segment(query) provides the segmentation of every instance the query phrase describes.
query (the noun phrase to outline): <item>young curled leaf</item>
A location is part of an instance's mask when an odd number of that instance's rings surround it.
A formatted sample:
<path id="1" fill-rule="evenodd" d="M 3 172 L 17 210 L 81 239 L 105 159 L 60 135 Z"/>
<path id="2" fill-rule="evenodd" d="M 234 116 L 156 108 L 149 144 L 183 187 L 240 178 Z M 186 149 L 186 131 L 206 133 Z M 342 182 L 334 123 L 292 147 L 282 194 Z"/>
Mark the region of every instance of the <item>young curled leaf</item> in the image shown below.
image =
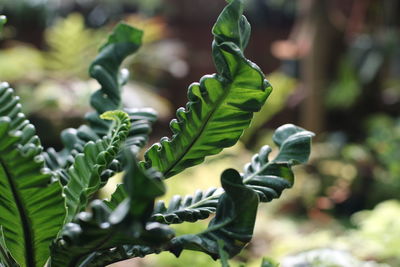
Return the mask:
<path id="1" fill-rule="evenodd" d="M 277 156 L 270 162 L 268 157 L 271 151 L 270 146 L 265 146 L 260 149 L 260 152 L 253 157 L 251 163 L 246 164 L 242 177 L 245 184 L 257 192 L 262 202 L 268 202 L 275 198 L 279 197 L 284 189 L 292 187 L 294 180 L 294 175 L 292 170 L 292 166 L 302 163 L 306 163 L 309 157 L 311 149 L 311 139 L 314 135 L 313 133 L 291 124 L 287 124 L 278 128 L 273 135 L 273 140 L 280 149 Z"/>
<path id="2" fill-rule="evenodd" d="M 260 110 L 270 93 L 272 89 L 259 67 L 247 59 L 243 54 L 250 35 L 250 26 L 243 14 L 243 5 L 242 0 L 234 0 L 223 10 L 212 30 L 214 36 L 213 49 L 213 58 L 218 74 L 202 76 L 199 83 L 193 83 L 188 90 L 188 102 L 185 108 L 178 109 L 176 114 L 177 118 L 171 121 L 170 126 L 173 134 L 172 138 L 165 137 L 151 147 L 145 154 L 145 161 L 141 163 L 144 168 L 152 167 L 163 173 L 165 178 L 171 177 L 185 169 L 203 162 L 205 157 L 219 153 L 222 149 L 234 145 L 248 126 L 255 112 Z"/>
<path id="3" fill-rule="evenodd" d="M 66 171 L 61 174 L 67 177 L 68 182 L 64 189 L 64 193 L 66 196 L 67 213 L 66 222 L 70 222 L 74 216 L 84 209 L 89 199 L 105 182 L 101 180 L 104 171 L 109 170 L 116 158 L 128 134 L 130 127 L 130 120 L 128 115 L 121 111 L 108 111 L 101 116 L 105 119 L 114 120 L 115 124 L 110 134 L 95 142 L 90 141 L 84 146 L 83 153 L 79 153 L 74 159 L 74 164 Z"/>

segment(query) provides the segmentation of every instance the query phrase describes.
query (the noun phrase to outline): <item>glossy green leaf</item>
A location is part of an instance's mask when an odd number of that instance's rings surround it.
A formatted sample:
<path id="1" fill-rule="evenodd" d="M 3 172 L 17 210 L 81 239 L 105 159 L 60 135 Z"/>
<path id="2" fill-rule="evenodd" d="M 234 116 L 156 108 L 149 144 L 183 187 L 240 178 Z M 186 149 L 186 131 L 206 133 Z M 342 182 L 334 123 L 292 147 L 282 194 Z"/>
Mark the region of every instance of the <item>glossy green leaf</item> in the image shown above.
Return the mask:
<path id="1" fill-rule="evenodd" d="M 182 202 L 180 197 L 174 197 L 168 209 L 161 203 L 155 210 L 156 219 L 165 223 L 179 223 L 184 220 L 186 221 L 195 220 L 194 211 L 202 212 L 201 210 L 211 211 L 215 207 L 215 203 L 218 199 L 216 215 L 205 232 L 197 235 L 186 235 L 174 238 L 169 250 L 178 256 L 183 249 L 203 251 L 215 258 L 221 257 L 221 239 L 223 243 L 223 251 L 231 257 L 237 254 L 251 238 L 254 225 L 256 211 L 259 201 L 267 202 L 279 197 L 283 190 L 292 186 L 294 181 L 294 175 L 291 169 L 293 165 L 307 162 L 310 153 L 312 133 L 294 125 L 289 124 L 278 127 L 272 139 L 281 150 L 273 160 L 269 161 L 268 156 L 272 150 L 267 145 L 261 149 L 259 153 L 252 158 L 252 162 L 246 165 L 244 174 L 239 174 L 236 170 L 228 169 L 221 175 L 221 182 L 225 191 L 222 195 L 214 192 L 205 197 L 199 197 L 195 200 L 191 209 L 184 209 L 191 205 L 192 198 Z"/>
<path id="2" fill-rule="evenodd" d="M 126 82 L 129 73 L 125 70 L 120 71 L 119 68 L 123 60 L 129 55 L 135 52 L 140 47 L 142 38 L 143 32 L 126 24 L 120 23 L 116 27 L 106 42 L 101 47 L 98 55 L 89 68 L 89 72 L 92 78 L 96 79 L 101 84 L 101 89 L 95 92 L 91 98 L 91 104 L 98 114 L 92 115 L 88 115 L 87 119 L 95 129 L 96 132 L 103 133 L 105 129 L 108 130 L 108 127 L 103 128 L 104 122 L 98 120 L 98 115 L 110 110 L 122 109 L 121 92 L 122 85 Z"/>
<path id="3" fill-rule="evenodd" d="M 167 224 L 176 224 L 184 222 L 195 222 L 195 221 L 208 218 L 210 214 L 215 213 L 217 207 L 218 201 L 218 197 L 214 197 L 220 195 L 218 188 L 211 188 L 204 192 L 199 190 L 192 196 L 188 195 L 183 198 L 178 195 L 174 196 L 169 202 L 168 208 L 162 200 L 157 202 L 152 215 L 151 220 Z"/>
<path id="4" fill-rule="evenodd" d="M 91 95 L 90 105 L 97 111 L 87 114 L 86 118 L 95 133 L 102 136 L 109 131 L 109 125 L 106 121 L 99 120 L 99 114 L 112 110 L 123 109 L 122 104 L 121 95 L 122 87 L 127 81 L 129 73 L 126 69 L 119 70 L 124 59 L 138 50 L 141 45 L 143 32 L 124 23 L 120 23 L 115 28 L 106 41 L 99 50 L 99 54 L 92 63 L 89 69 L 90 76 L 98 81 L 101 86 L 101 88 Z M 155 113 L 150 109 L 145 110 L 137 110 L 127 111 L 128 115 L 140 116 L 140 122 L 132 124 L 134 133 L 139 133 L 139 137 L 144 133 L 146 139 L 149 132 L 149 122 L 154 121 Z M 143 145 L 144 141 L 139 144 Z"/>
<path id="5" fill-rule="evenodd" d="M 146 168 L 152 167 L 162 172 L 166 178 L 173 176 L 188 167 L 201 163 L 205 156 L 217 154 L 224 148 L 235 144 L 244 130 L 249 124 L 254 112 L 260 110 L 272 89 L 257 65 L 246 59 L 243 53 L 248 41 L 250 33 L 250 26 L 243 14 L 243 4 L 241 0 L 233 0 L 221 13 L 213 29 L 214 40 L 213 45 L 213 58 L 218 74 L 203 76 L 199 83 L 193 83 L 189 88 L 188 95 L 189 101 L 185 108 L 178 109 L 177 118 L 171 121 L 170 125 L 173 135 L 171 139 L 165 137 L 147 151 L 142 166 Z"/>
<path id="6" fill-rule="evenodd" d="M 85 146 L 82 153 L 79 154 L 75 157 L 73 166 L 68 169 L 65 174 L 68 178 L 68 183 L 64 188 L 64 193 L 66 197 L 67 215 L 66 222 L 70 222 L 76 214 L 85 208 L 89 198 L 102 186 L 101 175 L 105 169 L 106 169 L 111 165 L 118 154 L 122 145 L 126 139 L 130 126 L 130 120 L 127 114 L 121 111 L 108 111 L 101 115 L 102 119 L 112 120 L 116 122 L 116 124 L 108 135 L 99 140 L 95 143 L 90 141 Z"/>
<path id="7" fill-rule="evenodd" d="M 278 154 L 273 160 L 269 161 L 268 157 L 271 151 L 270 146 L 265 146 L 261 148 L 259 153 L 252 158 L 252 162 L 246 165 L 242 175 L 244 183 L 257 192 L 262 202 L 268 202 L 275 198 L 279 197 L 284 189 L 292 187 L 294 180 L 294 175 L 291 166 L 302 163 L 306 163 L 309 157 L 311 149 L 311 139 L 314 134 L 301 128 L 291 124 L 287 124 L 278 128 L 273 135 L 273 139 L 275 143 L 280 149 Z"/>
<path id="8" fill-rule="evenodd" d="M 288 162 L 294 165 L 307 162 L 309 157 L 310 151 L 310 145 L 311 139 L 314 135 L 313 133 L 296 126 L 292 124 L 287 124 L 278 128 L 275 132 L 273 136 L 273 141 L 280 149 L 279 153 L 273 161 L 277 163 L 284 162 Z"/>
<path id="9" fill-rule="evenodd" d="M 56 237 L 65 217 L 64 200 L 62 196 L 62 189 L 58 182 L 52 183 L 52 172 L 44 167 L 44 160 L 41 155 L 42 149 L 39 138 L 35 134 L 35 128 L 25 117 L 21 110 L 18 97 L 14 96 L 13 91 L 6 83 L 1 83 L 0 88 L 0 225 L 3 231 L 4 246 L 19 265 L 28 267 L 43 266 L 49 256 L 49 246 L 52 239 Z"/>
<path id="10" fill-rule="evenodd" d="M 124 109 L 124 111 L 128 113 L 130 117 L 131 123 L 131 128 L 129 132 L 128 137 L 125 143 L 125 147 L 131 148 L 136 155 L 142 147 L 143 148 L 147 143 L 149 135 L 152 129 L 152 124 L 156 121 L 157 117 L 157 113 L 153 109 L 147 108 L 142 108 L 140 109 Z"/>
<path id="11" fill-rule="evenodd" d="M 311 148 L 311 139 L 314 134 L 301 128 L 291 124 L 287 124 L 278 128 L 272 138 L 281 150 L 273 160 L 269 161 L 268 157 L 271 151 L 270 146 L 265 146 L 261 148 L 259 153 L 253 156 L 252 161 L 245 166 L 243 175 L 241 174 L 244 184 L 255 191 L 258 195 L 261 202 L 268 202 L 280 196 L 283 190 L 292 187 L 294 180 L 294 175 L 291 168 L 294 165 L 307 162 Z M 173 197 L 167 209 L 163 201 L 159 201 L 155 208 L 152 220 L 163 223 L 170 224 L 180 223 L 184 221 L 193 222 L 208 217 L 210 214 L 215 212 L 218 200 L 222 193 L 213 188 L 207 193 L 197 192 L 193 197 L 188 196 L 183 199 L 178 196 Z"/>
<path id="12" fill-rule="evenodd" d="M 110 252 L 116 248 L 124 245 L 141 246 L 157 246 L 166 242 L 173 237 L 173 231 L 165 226 L 158 223 L 145 223 L 150 215 L 153 208 L 155 198 L 163 194 L 165 190 L 163 183 L 161 179 L 161 174 L 152 170 L 144 171 L 139 168 L 136 162 L 135 155 L 131 151 L 124 154 L 126 168 L 124 178 L 124 184 L 128 197 L 113 211 L 106 206 L 102 201 L 96 200 L 91 203 L 91 212 L 83 212 L 78 215 L 73 222 L 66 224 L 59 237 L 54 243 L 52 247 L 52 253 L 51 266 L 64 266 L 69 267 L 82 266 L 99 266 L 97 263 L 102 261 L 101 255 L 109 256 Z"/>
<path id="13" fill-rule="evenodd" d="M 221 176 L 221 182 L 224 189 L 225 193 L 220 197 L 215 217 L 210 223 L 206 231 L 197 235 L 185 235 L 177 237 L 172 240 L 171 252 L 178 256 L 183 249 L 202 251 L 216 259 L 220 257 L 220 249 L 218 243 L 221 239 L 224 243 L 223 250 L 231 257 L 239 253 L 246 244 L 251 240 L 253 232 L 259 200 L 256 192 L 243 184 L 241 175 L 235 169 L 226 169 Z"/>

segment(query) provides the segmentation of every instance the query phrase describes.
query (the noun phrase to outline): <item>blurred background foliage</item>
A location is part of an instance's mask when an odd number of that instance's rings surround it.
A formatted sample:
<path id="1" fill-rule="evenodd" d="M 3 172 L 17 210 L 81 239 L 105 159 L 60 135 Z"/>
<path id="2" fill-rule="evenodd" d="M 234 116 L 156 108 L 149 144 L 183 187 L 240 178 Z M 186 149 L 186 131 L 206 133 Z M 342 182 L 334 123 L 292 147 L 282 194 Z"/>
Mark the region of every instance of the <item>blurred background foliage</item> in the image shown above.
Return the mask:
<path id="1" fill-rule="evenodd" d="M 260 266 L 263 258 L 271 258 L 282 266 L 400 266 L 400 108 L 400 1 L 394 0 L 246 0 L 246 13 L 253 27 L 252 37 L 247 51 L 247 56 L 257 62 L 267 75 L 274 89 L 264 108 L 256 114 L 254 120 L 237 145 L 216 156 L 207 159 L 206 164 L 189 169 L 168 182 L 168 199 L 175 194 L 191 194 L 195 190 L 218 186 L 220 171 L 230 167 L 240 169 L 261 146 L 270 143 L 272 130 L 283 123 L 294 123 L 317 133 L 309 166 L 297 168 L 297 180 L 293 189 L 286 192 L 281 199 L 264 206 L 260 212 L 254 240 L 239 256 L 228 262 L 232 266 Z M 132 108 L 150 106 L 159 112 L 159 120 L 154 126 L 152 141 L 169 134 L 168 124 L 176 108 L 185 105 L 187 86 L 204 75 L 215 71 L 210 57 L 212 36 L 210 30 L 216 16 L 224 5 L 222 0 L 0 0 L 0 13 L 7 15 L 8 19 L 0 43 L 0 81 L 9 81 L 23 99 L 24 107 L 33 123 L 37 125 L 45 146 L 59 146 L 59 133 L 62 128 L 81 125 L 83 115 L 88 109 L 89 94 L 99 86 L 87 74 L 88 65 L 94 58 L 100 44 L 115 23 L 121 20 L 144 30 L 144 45 L 136 55 L 124 63 L 131 73 L 131 78 L 124 92 L 124 103 Z M 165 253 L 114 266 L 221 266 L 207 256 L 194 252 L 185 252 L 180 259 Z M 204 230 L 207 222 L 176 225 L 178 234 Z M 118 176 L 106 188 L 102 197 L 106 197 L 118 181 Z M 266 260 L 263 266 L 275 266 Z"/>

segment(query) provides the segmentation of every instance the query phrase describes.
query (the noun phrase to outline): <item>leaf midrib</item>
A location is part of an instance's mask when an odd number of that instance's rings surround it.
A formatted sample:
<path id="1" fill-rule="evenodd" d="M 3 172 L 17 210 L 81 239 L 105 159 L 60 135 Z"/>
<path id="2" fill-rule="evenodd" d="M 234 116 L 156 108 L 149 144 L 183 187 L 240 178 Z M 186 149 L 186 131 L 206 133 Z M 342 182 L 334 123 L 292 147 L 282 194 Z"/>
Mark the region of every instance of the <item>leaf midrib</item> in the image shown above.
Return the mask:
<path id="1" fill-rule="evenodd" d="M 232 84 L 234 79 L 226 81 L 225 82 L 226 78 L 218 74 L 214 74 L 216 75 L 212 78 L 217 80 L 222 83 L 224 88 L 228 87 L 228 88 L 216 102 L 215 108 L 210 110 L 212 111 L 206 116 L 206 120 L 202 120 L 202 124 L 199 131 L 198 130 L 198 134 L 194 135 L 194 139 L 193 140 L 186 148 L 176 161 L 164 172 L 165 179 L 169 177 L 169 172 L 174 169 L 197 142 L 201 137 L 205 131 L 205 129 L 208 125 L 208 123 L 219 108 L 224 100 L 225 100 L 231 91 Z M 236 77 L 236 73 L 233 74 L 232 77 Z M 225 84 L 229 84 L 228 86 Z"/>
<path id="2" fill-rule="evenodd" d="M 24 237 L 25 251 L 24 255 L 26 256 L 25 261 L 28 267 L 35 267 L 35 260 L 33 240 L 33 234 L 31 231 L 31 226 L 30 221 L 27 215 L 26 216 L 26 211 L 24 207 L 23 202 L 18 192 L 17 187 L 12 178 L 11 172 L 1 157 L 0 159 L 0 165 L 3 169 L 5 174 L 6 174 L 6 178 L 10 186 L 12 194 L 14 198 L 22 224 L 22 229 Z"/>

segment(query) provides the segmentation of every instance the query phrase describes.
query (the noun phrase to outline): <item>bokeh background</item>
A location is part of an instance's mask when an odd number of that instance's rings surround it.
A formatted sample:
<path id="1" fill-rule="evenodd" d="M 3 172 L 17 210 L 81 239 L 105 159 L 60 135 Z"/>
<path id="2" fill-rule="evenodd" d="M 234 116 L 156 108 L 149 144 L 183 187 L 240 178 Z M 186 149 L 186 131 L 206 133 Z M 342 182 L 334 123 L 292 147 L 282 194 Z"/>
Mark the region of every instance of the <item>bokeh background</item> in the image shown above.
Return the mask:
<path id="1" fill-rule="evenodd" d="M 274 87 L 274 91 L 238 144 L 217 156 L 209 157 L 204 164 L 189 169 L 167 182 L 169 189 L 166 199 L 175 194 L 192 194 L 195 190 L 218 186 L 220 172 L 229 167 L 240 169 L 263 144 L 271 144 L 272 130 L 285 123 L 293 123 L 316 133 L 309 165 L 296 168 L 296 182 L 294 188 L 283 193 L 282 198 L 261 206 L 253 241 L 242 253 L 231 261 L 231 266 L 259 266 L 264 256 L 281 263 L 284 267 L 306 262 L 310 266 L 400 266 L 400 9 L 400 0 L 245 0 L 247 16 L 252 25 L 252 35 L 246 55 L 260 66 Z M 124 93 L 125 104 L 131 107 L 152 107 L 159 112 L 159 120 L 154 126 L 150 144 L 167 135 L 171 135 L 168 125 L 178 107 L 185 105 L 187 86 L 204 75 L 215 72 L 211 56 L 211 27 L 225 4 L 224 0 L 0 0 L 0 13 L 8 16 L 8 21 L 0 41 L 0 80 L 9 82 L 21 97 L 25 111 L 36 126 L 45 146 L 60 148 L 59 132 L 64 128 L 79 126 L 85 113 L 89 110 L 88 98 L 98 85 L 88 77 L 87 69 L 103 39 L 116 23 L 121 20 L 145 30 L 144 45 L 138 53 L 124 63 L 132 75 Z M 193 252 L 184 252 L 180 260 L 167 253 L 113 265 L 122 266 L 221 266 L 205 255 Z M 207 222 L 175 226 L 177 233 L 199 232 L 206 227 Z"/>

